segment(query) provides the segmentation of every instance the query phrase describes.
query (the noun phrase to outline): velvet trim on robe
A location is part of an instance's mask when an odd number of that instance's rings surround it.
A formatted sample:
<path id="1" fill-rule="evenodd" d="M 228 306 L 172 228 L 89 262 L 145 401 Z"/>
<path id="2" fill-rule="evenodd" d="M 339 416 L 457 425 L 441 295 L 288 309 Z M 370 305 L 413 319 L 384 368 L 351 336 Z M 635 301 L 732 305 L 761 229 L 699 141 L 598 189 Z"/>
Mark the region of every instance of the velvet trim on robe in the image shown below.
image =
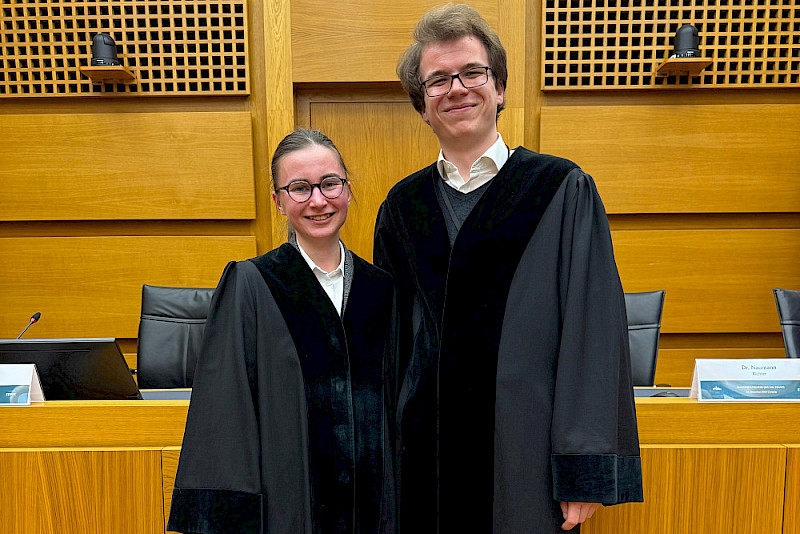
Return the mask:
<path id="1" fill-rule="evenodd" d="M 389 194 L 380 211 L 376 226 L 375 263 L 392 274 L 398 287 L 401 334 L 398 411 L 399 528 L 404 532 L 449 532 L 560 532 L 561 516 L 558 500 L 613 503 L 641 500 L 641 475 L 631 384 L 624 301 L 614 259 L 606 216 L 591 179 L 571 162 L 518 148 L 494 179 L 461 228 L 451 249 L 434 189 L 438 174 L 433 165 L 401 181 Z"/>
<path id="2" fill-rule="evenodd" d="M 353 255 L 353 281 L 342 319 L 301 256 L 290 244 L 286 244 L 253 260 L 229 264 L 216 291 L 206 328 L 206 337 L 195 384 L 173 496 L 169 529 L 184 532 L 373 533 L 394 531 L 393 471 L 391 449 L 383 384 L 386 361 L 393 361 L 393 285 L 388 275 Z"/>

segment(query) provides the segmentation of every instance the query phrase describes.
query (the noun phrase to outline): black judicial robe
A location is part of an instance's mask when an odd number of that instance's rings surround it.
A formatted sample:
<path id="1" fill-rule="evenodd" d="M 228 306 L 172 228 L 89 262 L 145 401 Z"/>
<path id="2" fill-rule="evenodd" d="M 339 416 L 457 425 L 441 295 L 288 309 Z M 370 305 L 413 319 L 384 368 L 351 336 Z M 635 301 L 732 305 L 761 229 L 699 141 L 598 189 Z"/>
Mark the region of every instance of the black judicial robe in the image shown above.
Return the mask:
<path id="1" fill-rule="evenodd" d="M 299 252 L 288 243 L 262 256 L 242 262 L 231 262 L 224 271 L 212 301 L 204 335 L 204 345 L 197 368 L 171 506 L 168 530 L 209 533 L 364 533 L 393 532 L 393 471 L 389 443 L 384 386 L 385 359 L 393 357 L 393 285 L 388 275 L 352 254 L 353 274 L 349 294 L 341 318 Z"/>
<path id="2" fill-rule="evenodd" d="M 572 162 L 517 148 L 463 223 L 451 249 L 442 212 L 434 188 L 439 176 L 435 164 L 402 180 L 389 193 L 378 214 L 375 233 L 375 264 L 394 275 L 401 324 L 396 422 L 398 437 L 398 532 L 562 533 L 560 501 L 615 503 L 642 500 L 641 471 L 631 380 L 624 297 L 614 259 L 607 218 L 593 181 Z"/>

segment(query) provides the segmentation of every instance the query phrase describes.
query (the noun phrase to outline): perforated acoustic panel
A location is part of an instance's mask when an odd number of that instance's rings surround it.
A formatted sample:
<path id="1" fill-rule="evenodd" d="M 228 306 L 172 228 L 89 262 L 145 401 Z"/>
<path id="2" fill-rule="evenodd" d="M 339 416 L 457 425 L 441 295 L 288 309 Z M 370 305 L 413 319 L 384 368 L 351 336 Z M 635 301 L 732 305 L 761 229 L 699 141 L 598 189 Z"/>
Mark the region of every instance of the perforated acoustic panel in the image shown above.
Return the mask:
<path id="1" fill-rule="evenodd" d="M 247 34 L 247 0 L 0 0 L 0 97 L 14 97 L 104 95 L 244 95 L 249 93 Z M 132 84 L 95 84 L 78 70 L 90 65 L 92 37 L 99 32 L 106 32 L 114 39 L 121 64 L 133 71 L 136 78 Z"/>
<path id="2" fill-rule="evenodd" d="M 614 88 L 628 89 L 692 85 L 706 87 L 797 87 L 800 82 L 800 6 L 796 0 L 544 0 L 543 5 L 542 90 Z M 692 24 L 699 29 L 701 56 L 713 61 L 699 76 L 656 76 L 656 68 L 672 53 L 674 32 L 684 24 Z"/>

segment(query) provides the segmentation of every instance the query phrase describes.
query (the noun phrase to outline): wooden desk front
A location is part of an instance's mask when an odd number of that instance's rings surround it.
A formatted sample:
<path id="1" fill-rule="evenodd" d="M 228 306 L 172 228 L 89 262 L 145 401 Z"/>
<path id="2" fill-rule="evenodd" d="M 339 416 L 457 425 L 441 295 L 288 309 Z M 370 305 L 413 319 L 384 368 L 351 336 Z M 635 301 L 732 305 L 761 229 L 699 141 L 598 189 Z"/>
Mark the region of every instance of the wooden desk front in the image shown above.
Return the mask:
<path id="1" fill-rule="evenodd" d="M 0 531 L 16 534 L 126 533 L 137 534 L 163 533 L 189 401 L 53 401 L 32 406 L 0 408 L 0 471 L 5 487 L 0 504 Z M 636 400 L 643 464 L 646 502 L 600 509 L 583 530 L 584 534 L 615 533 L 667 534 L 707 532 L 770 534 L 800 534 L 800 404 L 783 403 L 701 404 L 689 399 L 645 398 Z"/>

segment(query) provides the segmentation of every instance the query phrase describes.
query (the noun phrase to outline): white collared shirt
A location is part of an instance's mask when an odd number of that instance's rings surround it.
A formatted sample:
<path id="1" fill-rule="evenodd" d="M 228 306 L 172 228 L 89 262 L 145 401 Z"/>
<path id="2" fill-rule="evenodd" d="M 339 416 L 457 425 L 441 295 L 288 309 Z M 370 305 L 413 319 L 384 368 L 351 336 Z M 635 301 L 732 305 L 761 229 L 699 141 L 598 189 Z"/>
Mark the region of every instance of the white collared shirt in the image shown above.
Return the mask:
<path id="1" fill-rule="evenodd" d="M 339 242 L 340 254 L 340 262 L 337 268 L 330 272 L 326 272 L 316 265 L 303 249 L 298 242 L 298 248 L 302 256 L 309 266 L 317 279 L 335 307 L 340 316 L 342 312 L 342 307 L 344 287 L 345 252 L 341 241 Z"/>
<path id="2" fill-rule="evenodd" d="M 437 166 L 439 172 L 446 184 L 462 193 L 468 193 L 479 188 L 491 180 L 499 171 L 513 152 L 508 149 L 499 133 L 498 138 L 494 144 L 472 164 L 468 181 L 463 180 L 455 164 L 445 159 L 442 150 L 440 150 Z"/>

